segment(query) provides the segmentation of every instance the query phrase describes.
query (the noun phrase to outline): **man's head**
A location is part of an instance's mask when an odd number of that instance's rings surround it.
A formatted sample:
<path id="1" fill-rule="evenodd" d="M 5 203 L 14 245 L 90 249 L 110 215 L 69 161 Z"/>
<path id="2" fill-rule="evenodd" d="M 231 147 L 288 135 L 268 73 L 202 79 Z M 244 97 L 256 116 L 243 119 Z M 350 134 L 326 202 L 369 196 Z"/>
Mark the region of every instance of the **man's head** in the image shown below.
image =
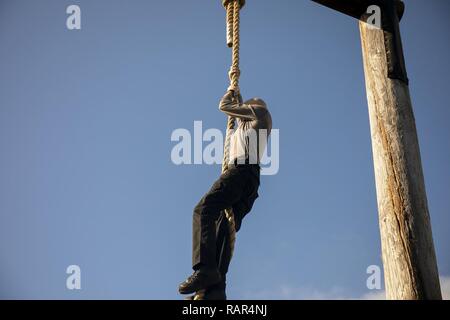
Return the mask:
<path id="1" fill-rule="evenodd" d="M 252 98 L 244 102 L 244 104 L 251 105 L 257 105 L 264 108 L 267 108 L 265 101 L 260 98 L 254 97 L 256 98 Z"/>

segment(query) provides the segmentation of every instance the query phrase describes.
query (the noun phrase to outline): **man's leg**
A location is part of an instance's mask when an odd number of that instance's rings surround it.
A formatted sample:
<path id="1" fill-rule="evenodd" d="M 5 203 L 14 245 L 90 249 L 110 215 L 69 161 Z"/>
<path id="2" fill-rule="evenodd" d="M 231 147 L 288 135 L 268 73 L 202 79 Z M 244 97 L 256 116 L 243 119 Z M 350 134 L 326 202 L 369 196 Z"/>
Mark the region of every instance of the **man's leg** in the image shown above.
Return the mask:
<path id="1" fill-rule="evenodd" d="M 223 210 L 230 207 L 240 199 L 243 191 L 242 189 L 244 184 L 243 177 L 236 168 L 230 168 L 226 173 L 222 174 L 218 180 L 213 185 L 209 191 L 200 201 L 194 209 L 193 218 L 193 269 L 197 270 L 201 267 L 209 267 L 213 268 L 217 267 L 216 254 L 217 247 L 216 240 L 216 224 Z"/>
<path id="2" fill-rule="evenodd" d="M 222 278 L 218 283 L 196 293 L 192 296 L 187 299 L 189 300 L 194 300 L 195 296 L 199 295 L 201 300 L 226 300 L 226 276 L 231 260 L 230 235 L 228 221 L 224 211 L 221 211 L 220 215 L 216 223 L 216 260 L 218 268 Z M 241 215 L 234 210 L 236 229 L 236 233 L 241 223 Z"/>
<path id="3" fill-rule="evenodd" d="M 204 299 L 209 300 L 226 300 L 226 275 L 228 271 L 232 256 L 230 244 L 230 233 L 228 220 L 224 212 L 222 212 L 217 223 L 217 243 L 216 241 L 217 246 L 216 257 L 218 268 L 222 278 L 220 282 L 206 289 Z M 233 212 L 235 220 L 236 232 L 240 229 L 243 213 L 239 212 L 234 206 Z"/>
<path id="4" fill-rule="evenodd" d="M 216 252 L 216 223 L 222 210 L 231 207 L 240 199 L 242 195 L 245 178 L 237 168 L 230 168 L 226 173 L 222 174 L 218 180 L 213 184 L 210 190 L 200 201 L 194 209 L 193 220 L 193 269 L 197 271 L 179 286 L 180 293 L 190 293 L 217 283 L 215 273 L 219 274 L 217 269 Z"/>
<path id="5" fill-rule="evenodd" d="M 217 263 L 219 270 L 225 280 L 225 276 L 228 271 L 229 266 L 231 259 L 230 237 L 229 224 L 224 212 L 222 213 L 219 218 L 217 222 L 217 252 L 216 250 L 217 258 Z M 239 210 L 235 210 L 239 207 L 235 206 L 233 208 L 233 212 L 235 220 L 236 232 L 238 232 L 240 228 L 243 215 Z"/>
<path id="6" fill-rule="evenodd" d="M 227 220 L 224 212 L 222 211 L 216 223 L 216 261 L 222 277 L 221 281 L 211 286 L 204 290 L 199 291 L 192 296 L 188 297 L 188 300 L 193 300 L 198 295 L 203 300 L 226 300 L 226 276 L 231 260 L 231 254 L 228 219 Z M 250 170 L 245 170 L 248 178 L 245 182 L 245 186 L 243 186 L 243 193 L 241 199 L 232 206 L 235 220 L 236 232 L 240 230 L 243 218 L 249 213 L 258 195 L 259 181 L 259 168 L 250 168 Z"/>
<path id="7" fill-rule="evenodd" d="M 247 176 L 241 199 L 235 203 L 232 208 L 235 220 L 236 233 L 240 230 L 244 218 L 251 210 L 255 201 L 258 197 L 259 181 L 259 172 L 252 169 L 251 170 L 247 169 L 246 172 Z M 229 224 L 224 212 L 222 212 L 217 222 L 216 235 L 217 233 L 217 264 L 224 281 L 226 278 L 226 274 L 228 271 L 231 260 L 231 253 L 229 231 Z M 254 170 L 255 174 L 251 174 Z"/>
<path id="8" fill-rule="evenodd" d="M 231 259 L 231 255 L 229 239 L 230 239 L 229 232 L 229 225 L 224 211 L 222 210 L 216 223 L 216 260 L 218 268 L 222 278 L 220 282 L 209 287 L 203 290 L 197 292 L 193 295 L 187 298 L 189 300 L 194 300 L 198 296 L 202 300 L 226 300 L 226 295 L 225 291 L 226 285 L 226 270 L 224 270 L 224 267 L 228 268 L 229 263 Z"/>
<path id="9" fill-rule="evenodd" d="M 216 255 L 217 264 L 222 277 L 222 280 L 216 284 L 206 289 L 203 295 L 203 300 L 226 300 L 226 277 L 232 257 L 230 245 L 230 241 L 229 224 L 224 212 L 221 213 L 217 222 L 216 233 L 217 238 L 216 242 L 217 246 Z M 259 179 L 252 177 L 246 182 L 246 187 L 242 199 L 233 205 L 233 211 L 235 220 L 236 232 L 240 230 L 244 218 L 250 211 L 257 197 L 258 197 Z"/>

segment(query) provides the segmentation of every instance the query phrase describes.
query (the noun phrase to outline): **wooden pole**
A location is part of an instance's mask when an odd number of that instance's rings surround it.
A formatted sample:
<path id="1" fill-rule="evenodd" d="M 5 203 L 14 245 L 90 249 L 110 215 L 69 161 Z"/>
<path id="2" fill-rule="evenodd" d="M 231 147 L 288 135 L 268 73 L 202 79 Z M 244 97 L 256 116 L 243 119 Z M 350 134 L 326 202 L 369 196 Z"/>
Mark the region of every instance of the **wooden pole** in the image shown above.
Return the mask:
<path id="1" fill-rule="evenodd" d="M 386 47 L 385 31 L 360 21 L 359 25 L 361 37 L 370 123 L 380 229 L 386 292 L 387 299 L 442 299 L 429 215 L 417 134 L 407 81 L 388 78 L 389 68 L 387 59 L 388 55 Z M 398 29 L 398 19 L 394 19 L 394 26 Z M 397 46 L 401 50 L 401 39 Z M 403 53 L 399 53 L 403 60 Z"/>
<path id="2" fill-rule="evenodd" d="M 359 24 L 361 36 L 371 133 L 382 251 L 387 299 L 442 299 L 426 195 L 416 128 L 410 97 L 399 26 L 399 22 L 404 12 L 405 6 L 401 0 L 311 0 L 337 11 L 361 20 Z M 380 29 L 366 23 L 370 9 L 374 6 L 379 7 L 382 15 Z"/>

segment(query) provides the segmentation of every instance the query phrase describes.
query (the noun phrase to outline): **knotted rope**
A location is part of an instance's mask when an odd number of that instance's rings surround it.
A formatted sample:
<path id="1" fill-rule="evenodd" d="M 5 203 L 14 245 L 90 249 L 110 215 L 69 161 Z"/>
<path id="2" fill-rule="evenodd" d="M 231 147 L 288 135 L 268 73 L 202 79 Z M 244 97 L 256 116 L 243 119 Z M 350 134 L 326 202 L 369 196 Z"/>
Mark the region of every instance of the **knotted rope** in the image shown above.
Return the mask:
<path id="1" fill-rule="evenodd" d="M 239 65 L 240 35 L 240 11 L 242 2 L 237 0 L 230 0 L 223 3 L 226 5 L 227 17 L 227 35 L 229 36 L 231 30 L 232 40 L 231 44 L 232 52 L 232 64 L 229 71 L 230 87 L 235 90 L 236 95 L 235 99 L 237 99 L 237 93 L 239 89 L 239 82 L 240 72 Z M 226 134 L 224 149 L 224 155 L 222 165 L 222 174 L 228 170 L 228 166 L 230 162 L 230 155 L 231 135 L 235 126 L 235 121 L 234 117 L 228 117 L 227 123 Z M 231 208 L 225 210 L 225 214 L 229 224 L 230 242 L 231 256 L 233 255 L 236 236 L 235 223 L 234 215 Z M 227 44 L 230 45 L 229 38 L 227 36 Z"/>
<path id="2" fill-rule="evenodd" d="M 239 83 L 240 71 L 239 67 L 240 33 L 240 10 L 245 3 L 245 0 L 222 0 L 224 6 L 226 10 L 227 36 L 227 46 L 232 48 L 232 62 L 229 72 L 230 88 L 234 90 L 236 94 L 235 98 L 236 100 L 239 90 Z M 235 117 L 228 117 L 224 147 L 224 153 L 222 165 L 222 173 L 225 173 L 228 169 L 230 161 L 230 145 L 232 133 L 235 127 Z M 224 209 L 229 226 L 230 250 L 230 259 L 233 255 L 236 237 L 236 231 L 234 215 L 232 208 Z M 202 300 L 205 294 L 205 290 L 199 290 L 194 297 L 194 300 Z"/>

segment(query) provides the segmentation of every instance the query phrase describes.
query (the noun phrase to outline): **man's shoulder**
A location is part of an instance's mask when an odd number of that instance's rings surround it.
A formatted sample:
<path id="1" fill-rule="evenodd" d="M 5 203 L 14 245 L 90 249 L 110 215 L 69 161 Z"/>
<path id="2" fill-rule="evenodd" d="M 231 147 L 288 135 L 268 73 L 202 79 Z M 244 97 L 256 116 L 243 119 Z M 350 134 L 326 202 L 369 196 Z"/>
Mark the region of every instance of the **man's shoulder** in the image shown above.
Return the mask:
<path id="1" fill-rule="evenodd" d="M 254 106 L 254 110 L 258 118 L 258 119 L 263 120 L 267 120 L 271 119 L 271 114 L 267 107 L 258 106 Z"/>

